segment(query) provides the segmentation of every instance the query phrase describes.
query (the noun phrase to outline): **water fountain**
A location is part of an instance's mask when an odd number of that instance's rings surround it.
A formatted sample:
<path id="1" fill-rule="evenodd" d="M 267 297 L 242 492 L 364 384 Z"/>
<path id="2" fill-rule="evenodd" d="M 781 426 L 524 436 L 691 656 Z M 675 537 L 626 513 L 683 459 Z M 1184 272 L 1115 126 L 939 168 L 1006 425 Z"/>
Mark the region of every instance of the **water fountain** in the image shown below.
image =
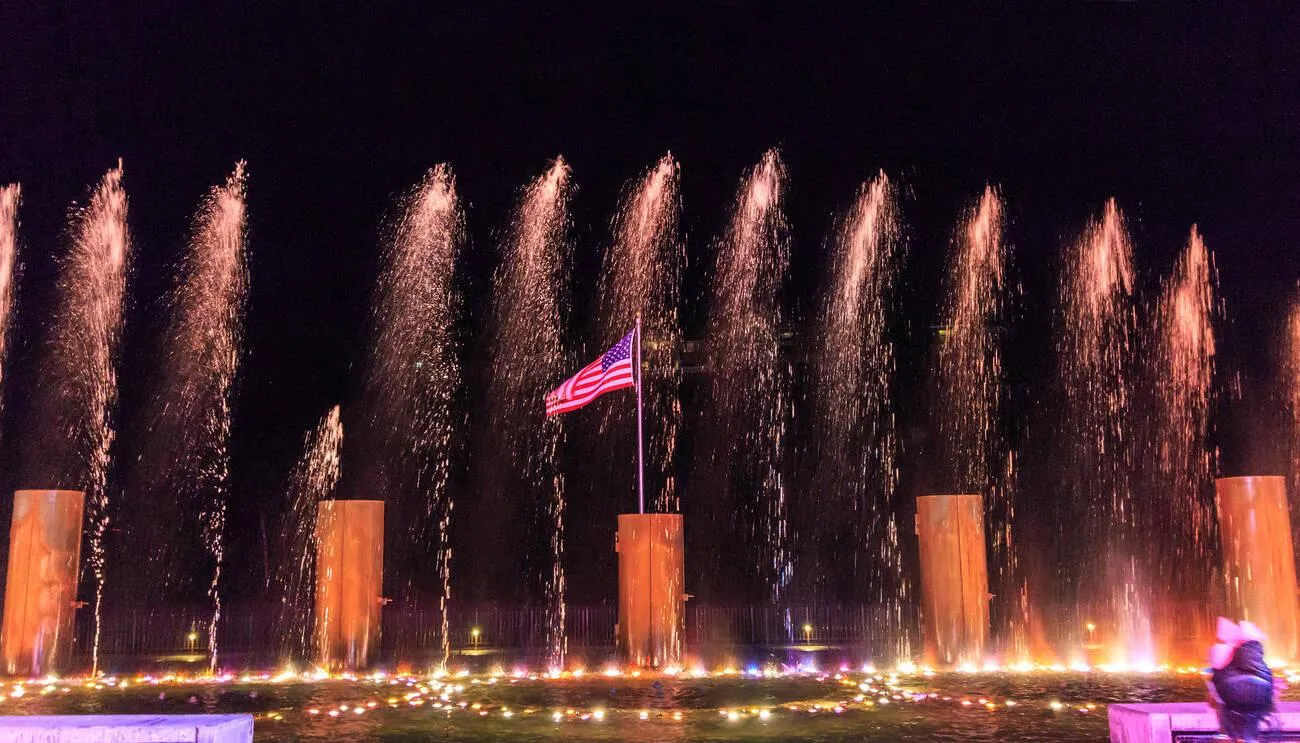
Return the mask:
<path id="1" fill-rule="evenodd" d="M 0 187 L 0 380 L 3 380 L 3 365 L 7 354 L 12 308 L 14 299 L 18 265 L 18 233 L 19 223 L 18 212 L 21 199 L 21 188 L 17 183 Z"/>
<path id="2" fill-rule="evenodd" d="M 813 490 L 823 494 L 815 507 L 799 508 L 807 548 L 801 551 L 805 578 L 813 583 L 813 594 L 831 600 L 867 589 L 871 600 L 885 606 L 888 619 L 901 640 L 895 657 L 910 657 L 904 613 L 912 592 L 900 550 L 895 498 L 898 476 L 898 443 L 892 393 L 896 365 L 894 347 L 888 331 L 888 311 L 903 258 L 896 187 L 883 172 L 861 186 L 852 207 L 837 221 L 830 245 L 832 251 L 831 282 L 818 318 L 821 326 L 812 386 L 817 426 L 826 433 L 807 442 L 814 469 Z M 829 584 L 841 564 L 851 555 L 852 586 Z M 825 518 L 825 512 L 852 514 L 844 520 Z"/>
<path id="3" fill-rule="evenodd" d="M 565 480 L 556 458 L 564 432 L 561 416 L 545 417 L 543 400 L 557 379 L 566 376 L 562 307 L 568 295 L 567 201 L 572 188 L 568 166 L 561 157 L 523 191 L 504 250 L 503 261 L 494 278 L 490 381 L 491 413 L 489 423 L 496 438 L 496 451 L 508 457 L 512 467 L 509 485 L 492 495 L 503 509 L 523 502 L 533 534 L 546 534 L 548 563 L 541 580 L 547 611 L 546 643 L 549 666 L 562 668 L 566 651 L 564 545 Z"/>
<path id="4" fill-rule="evenodd" d="M 1000 334 L 1006 308 L 1008 251 L 1003 241 L 1004 217 L 1001 199 L 990 186 L 968 212 L 956 237 L 946 287 L 946 301 L 938 345 L 936 381 L 940 468 L 947 485 L 965 496 L 933 496 L 938 499 L 918 502 L 924 605 L 944 614 L 926 618 L 928 654 L 938 653 L 942 662 L 982 663 L 988 630 L 989 606 L 981 599 L 982 608 L 969 603 L 972 595 L 984 596 L 990 587 L 1000 599 L 997 615 L 1011 654 L 1022 660 L 1028 655 L 1022 635 L 1028 618 L 1015 614 L 1025 589 L 1017 573 L 1013 534 L 1014 502 L 1006 484 L 1011 473 L 1002 470 L 1010 460 L 1001 431 L 1000 407 L 1004 396 Z M 946 525 L 961 529 L 966 536 L 950 549 L 939 548 L 929 531 Z M 990 582 L 983 552 L 986 520 L 993 576 Z M 967 525 L 960 515 L 982 506 L 979 525 Z M 962 631 L 956 634 L 942 623 L 962 622 Z M 942 550 L 938 555 L 926 555 L 927 542 Z M 964 637 L 968 645 L 946 647 Z M 951 596 L 936 595 L 934 591 L 953 592 Z M 939 562 L 945 553 L 951 563 Z M 943 639 L 928 637 L 938 631 Z"/>
<path id="5" fill-rule="evenodd" d="M 675 357 L 681 337 L 678 310 L 682 269 L 685 261 L 684 246 L 678 235 L 680 200 L 678 195 L 679 165 L 667 154 L 639 180 L 630 185 L 614 219 L 614 243 L 605 255 L 598 287 L 598 343 L 601 348 L 627 333 L 640 313 L 643 331 L 642 360 L 646 381 L 643 391 L 644 418 L 653 423 L 645 428 L 645 474 L 649 479 L 648 509 L 653 512 L 672 513 L 679 511 L 679 492 L 673 475 L 682 413 L 679 388 L 681 373 Z M 633 483 L 626 463 L 631 457 L 632 432 L 636 429 L 631 405 L 605 405 L 600 412 L 601 446 L 610 450 L 608 460 L 616 469 L 604 482 L 627 482 L 629 494 Z"/>
<path id="6" fill-rule="evenodd" d="M 1083 616 L 1104 621 L 1113 662 L 1144 666 L 1152 663 L 1152 635 L 1146 606 L 1147 588 L 1138 516 L 1135 512 L 1132 477 L 1136 467 L 1131 429 L 1135 368 L 1132 248 L 1123 217 L 1113 199 L 1106 203 L 1102 217 L 1090 223 L 1079 240 L 1068 248 L 1060 291 L 1061 314 L 1057 340 L 1058 372 L 1064 403 L 1060 418 L 1060 444 L 1065 467 L 1058 533 L 1060 584 L 1067 590 L 1062 599 L 1077 606 Z"/>
<path id="7" fill-rule="evenodd" d="M 284 552 L 277 556 L 275 586 L 280 604 L 276 622 L 276 633 L 283 643 L 282 651 L 287 660 L 307 658 L 318 660 L 313 654 L 319 649 L 311 647 L 314 628 L 311 613 L 315 600 L 316 566 L 320 504 L 333 497 L 341 474 L 340 455 L 343 437 L 340 408 L 335 405 L 306 437 L 303 454 L 290 477 L 288 507 L 278 536 Z"/>
<path id="8" fill-rule="evenodd" d="M 920 571 L 909 575 L 899 536 L 900 427 L 910 389 L 898 378 L 892 305 L 901 288 L 903 251 L 895 186 L 882 173 L 862 186 L 829 241 L 825 293 L 808 306 L 783 298 L 790 260 L 784 165 L 771 151 L 745 176 L 718 248 L 707 299 L 707 390 L 681 384 L 683 249 L 677 163 L 667 156 L 627 188 L 601 272 L 595 334 L 605 341 L 644 317 L 649 427 L 647 513 L 618 517 L 618 628 L 608 605 L 569 615 L 564 566 L 566 473 L 560 462 L 561 420 L 543 417 L 542 395 L 575 367 L 567 336 L 570 172 L 562 159 L 523 189 L 495 276 L 485 364 L 462 367 L 453 329 L 462 317 L 464 214 L 450 169 L 439 165 L 401 199 L 385 237 L 358 423 L 361 480 L 342 483 L 344 494 L 374 485 L 375 500 L 339 498 L 342 427 L 336 407 L 310 435 L 292 479 L 276 574 L 286 666 L 304 660 L 349 682 L 250 668 L 237 684 L 282 684 L 268 718 L 301 702 L 300 731 L 318 714 L 357 720 L 386 704 L 384 723 L 423 703 L 464 720 L 485 710 L 503 726 L 538 711 L 522 690 L 560 682 L 582 702 L 540 714 L 556 726 L 623 717 L 619 725 L 678 724 L 653 704 L 618 707 L 608 688 L 671 678 L 691 695 L 703 684 L 782 699 L 780 708 L 685 710 L 693 730 L 794 716 L 783 694 L 847 687 L 833 708 L 810 707 L 817 721 L 887 715 L 886 705 L 939 705 L 909 662 L 913 581 L 919 583 L 927 664 L 936 666 L 944 700 L 1010 716 L 989 688 L 1030 683 L 1034 726 L 1065 707 L 1094 717 L 1071 683 L 1135 693 L 1125 672 L 1184 658 L 1169 651 L 1166 618 L 1182 599 L 1213 605 L 1224 594 L 1209 572 L 1222 566 L 1229 612 L 1263 625 L 1273 654 L 1293 659 L 1300 650 L 1300 609 L 1284 477 L 1223 478 L 1210 502 L 1219 299 L 1213 257 L 1196 229 L 1153 303 L 1137 302 L 1130 238 L 1114 201 L 1066 252 L 1055 343 L 1060 401 L 1031 396 L 1022 400 L 1060 426 L 1021 455 L 1009 434 L 1022 412 L 1004 374 L 1012 287 L 1001 197 L 988 188 L 970 210 L 953 240 L 933 367 L 936 481 L 915 502 Z M 102 601 L 109 459 L 127 255 L 126 202 L 117 169 L 74 216 L 41 383 L 24 477 L 52 489 L 16 492 L 0 652 L 6 674 L 42 675 L 67 669 L 85 508 L 91 515 L 86 557 Z M 203 203 L 172 294 L 158 407 L 141 465 L 193 490 L 210 563 L 190 570 L 211 583 L 210 667 L 201 684 L 237 683 L 212 673 L 219 625 L 226 659 L 243 627 L 262 632 L 230 596 L 238 584 L 222 550 L 232 384 L 238 365 L 247 281 L 243 165 Z M 493 442 L 475 453 L 489 518 L 474 531 L 506 545 L 493 559 L 530 593 L 522 610 L 472 607 L 486 622 L 451 604 L 453 443 L 459 392 L 471 367 L 491 375 L 483 389 L 466 385 L 474 432 Z M 1028 653 L 1029 615 L 1024 569 L 1038 537 L 1058 552 L 1063 602 L 1038 604 L 1068 630 L 1051 656 Z M 573 469 L 631 497 L 631 404 L 593 410 L 612 463 Z M 15 268 L 17 187 L 0 188 L 0 372 Z M 707 601 L 686 603 L 681 485 L 702 513 L 698 570 Z M 1048 500 L 1061 511 L 1038 518 L 1016 502 L 1019 461 L 1041 455 Z M 1289 324 L 1287 394 L 1300 415 L 1300 313 Z M 788 354 L 787 316 L 810 306 L 810 355 Z M 399 628 L 392 668 L 379 661 L 380 617 Z M 407 650 L 427 648 L 434 661 L 416 676 L 398 676 Z M 20 709 L 31 681 L 0 683 L 0 698 Z M 568 631 L 600 638 L 566 659 Z M 407 612 L 383 614 L 385 576 Z M 110 673 L 85 687 L 127 699 Z M 698 458 L 688 481 L 675 481 L 682 450 Z M 910 692 L 878 685 L 886 670 L 909 678 Z M 453 637 L 472 628 L 476 652 L 456 654 Z M 129 684 L 169 686 L 177 681 L 141 675 Z M 807 371 L 807 405 L 792 398 Z M 511 620 L 516 644 L 495 644 Z M 792 472 L 805 496 L 787 501 Z M 1089 666 L 1087 683 L 1060 665 Z M 1096 655 L 1077 655 L 1083 629 Z M 867 600 L 818 615 L 832 601 Z M 805 587 L 813 608 L 790 603 Z M 90 663 L 102 667 L 100 643 L 93 642 Z M 760 596 L 765 606 L 724 606 Z M 1058 523 L 1055 539 L 1033 529 Z M 542 667 L 527 654 L 546 645 Z M 468 702 L 451 710 L 441 693 Z M 478 421 L 477 394 L 491 409 Z M 625 666 L 612 667 L 615 642 Z M 573 445 L 564 458 L 591 454 Z"/>
<path id="9" fill-rule="evenodd" d="M 407 582 L 395 595 L 415 598 L 414 581 L 432 566 L 437 579 L 437 598 L 440 621 L 440 663 L 445 666 L 450 652 L 448 605 L 451 595 L 451 547 L 449 535 L 454 502 L 446 487 L 450 471 L 453 428 L 452 403 L 461 379 L 452 329 L 459 311 L 459 293 L 454 282 L 456 261 L 463 239 L 464 219 L 451 168 L 441 164 L 427 172 L 422 181 L 400 200 L 400 215 L 389 232 L 373 310 L 373 345 L 367 373 L 367 433 L 375 433 L 387 460 L 372 462 L 366 485 L 389 498 L 391 514 L 390 561 Z"/>
<path id="10" fill-rule="evenodd" d="M 99 641 L 106 574 L 104 538 L 109 523 L 107 478 L 114 433 L 113 420 L 117 397 L 116 364 L 121 332 L 130 244 L 127 222 L 127 198 L 122 186 L 121 165 L 106 174 L 92 193 L 88 205 L 73 212 L 69 229 L 71 243 L 68 254 L 60 263 L 58 298 L 49 346 L 41 367 L 45 381 L 34 401 L 34 424 L 26 438 L 25 481 L 85 489 L 88 515 L 87 561 L 93 588 L 94 634 L 91 641 L 92 669 L 99 670 Z"/>
<path id="11" fill-rule="evenodd" d="M 597 332 L 601 343 L 622 336 L 635 324 L 646 337 L 639 342 L 641 371 L 646 381 L 639 393 L 647 425 L 638 433 L 645 441 L 644 451 L 631 455 L 638 423 L 632 405 L 603 405 L 600 411 L 599 446 L 608 452 L 609 472 L 599 483 L 626 482 L 626 504 L 644 483 L 634 482 L 626 463 L 638 457 L 639 477 L 648 478 L 650 494 L 635 494 L 649 512 L 619 514 L 615 548 L 618 555 L 619 606 L 617 640 L 621 656 L 633 666 L 650 668 L 679 667 L 684 663 L 684 549 L 679 497 L 673 473 L 681 423 L 680 368 L 675 357 L 681 337 L 678 308 L 684 249 L 677 232 L 680 209 L 678 192 L 679 166 L 670 155 L 665 155 L 656 165 L 628 187 L 613 222 L 614 242 L 604 257 L 598 288 Z"/>
<path id="12" fill-rule="evenodd" d="M 1185 602 L 1198 602 L 1214 592 L 1212 576 L 1217 554 L 1213 493 L 1215 456 L 1210 437 L 1210 416 L 1213 403 L 1216 348 L 1214 324 L 1218 317 L 1217 278 L 1213 257 L 1195 226 L 1171 276 L 1163 283 L 1152 325 L 1149 386 L 1156 394 L 1145 442 L 1149 452 L 1143 464 L 1152 468 L 1157 496 L 1137 505 L 1153 581 L 1163 596 Z M 1194 647 L 1176 649 L 1171 645 L 1175 632 L 1172 626 L 1155 626 L 1161 657 L 1186 657 L 1195 653 L 1212 637 L 1209 626 L 1200 627 Z M 1163 609 L 1164 617 L 1174 613 Z"/>
<path id="13" fill-rule="evenodd" d="M 718 541 L 711 560 L 701 560 L 707 574 L 716 572 L 724 564 L 753 566 L 758 585 L 772 603 L 779 602 L 793 574 L 785 483 L 786 436 L 790 404 L 789 369 L 779 352 L 782 317 L 780 298 L 789 264 L 789 238 L 782 207 L 787 176 L 778 152 L 771 149 L 742 180 L 728 229 L 718 241 L 709 310 L 708 333 L 712 377 L 709 427 L 701 467 L 708 482 L 699 486 L 715 509 L 711 522 L 729 529 L 731 539 Z M 724 541 L 747 545 L 736 555 L 720 548 Z"/>
<path id="14" fill-rule="evenodd" d="M 130 526 L 143 532 L 155 570 L 145 570 L 153 580 L 163 584 L 175 571 L 174 532 L 180 521 L 197 517 L 199 535 L 212 564 L 207 592 L 212 602 L 212 619 L 207 624 L 210 667 L 215 671 L 218 660 L 217 638 L 221 614 L 221 574 L 224 558 L 224 537 L 229 468 L 232 392 L 241 357 L 245 302 L 248 288 L 245 191 L 247 166 L 240 161 L 224 184 L 213 188 L 196 211 L 189 248 L 182 259 L 169 299 L 170 319 L 164 334 L 160 375 L 150 406 L 150 427 L 139 458 L 133 465 L 141 481 Z M 172 510 L 158 500 L 171 500 L 180 510 Z M 182 493 L 179 499 L 167 496 L 174 489 Z M 161 600 L 156 588 L 147 599 Z M 158 518 L 161 508 L 168 518 Z M 164 576 L 151 575 L 160 569 Z"/>

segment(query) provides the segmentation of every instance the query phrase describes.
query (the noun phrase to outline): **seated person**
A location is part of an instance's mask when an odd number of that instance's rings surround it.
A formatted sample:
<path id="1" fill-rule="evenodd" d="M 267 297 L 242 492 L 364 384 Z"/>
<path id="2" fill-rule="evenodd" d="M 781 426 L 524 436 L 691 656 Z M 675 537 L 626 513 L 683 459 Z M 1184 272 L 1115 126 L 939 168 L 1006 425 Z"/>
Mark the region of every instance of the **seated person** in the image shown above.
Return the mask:
<path id="1" fill-rule="evenodd" d="M 1254 624 L 1243 620 L 1239 625 L 1220 617 L 1218 627 L 1218 642 L 1210 652 L 1213 671 L 1208 684 L 1209 702 L 1219 716 L 1221 733 L 1232 740 L 1253 743 L 1259 739 L 1260 729 L 1267 717 L 1274 712 L 1276 690 L 1273 675 L 1265 660 L 1262 642 L 1265 637 Z"/>

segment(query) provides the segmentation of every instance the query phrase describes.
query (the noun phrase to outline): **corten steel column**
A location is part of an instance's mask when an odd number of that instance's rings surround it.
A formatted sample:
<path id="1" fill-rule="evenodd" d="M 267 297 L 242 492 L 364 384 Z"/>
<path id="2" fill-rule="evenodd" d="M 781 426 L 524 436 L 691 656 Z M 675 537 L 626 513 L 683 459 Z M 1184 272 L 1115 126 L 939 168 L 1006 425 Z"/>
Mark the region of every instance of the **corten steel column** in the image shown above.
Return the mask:
<path id="1" fill-rule="evenodd" d="M 1228 604 L 1233 619 L 1245 619 L 1257 624 L 1267 636 L 1265 644 L 1267 656 L 1289 660 L 1297 660 L 1300 640 L 1300 618 L 1297 603 L 1297 583 L 1285 480 L 1282 476 L 1248 476 L 1216 479 L 1216 490 Z"/>
<path id="2" fill-rule="evenodd" d="M 319 665 L 328 671 L 353 671 L 365 668 L 378 646 L 382 587 L 384 502 L 376 500 L 331 500 L 320 502 L 317 518 L 315 636 Z"/>
<path id="3" fill-rule="evenodd" d="M 619 566 L 618 644 L 621 655 L 630 666 L 652 668 L 681 667 L 684 654 L 684 566 L 683 521 L 681 514 L 619 514 L 616 546 Z"/>
<path id="4" fill-rule="evenodd" d="M 916 527 L 919 545 L 924 633 L 925 661 L 928 665 L 946 667 L 970 663 L 981 664 L 989 630 L 988 585 L 982 497 L 977 494 L 920 496 L 917 501 Z"/>
<path id="5" fill-rule="evenodd" d="M 71 648 L 75 599 L 78 581 L 85 494 L 80 491 L 58 490 L 20 490 L 15 492 L 9 547 L 8 573 L 6 577 L 3 625 L 0 629 L 0 654 L 5 675 L 40 676 L 63 670 Z"/>

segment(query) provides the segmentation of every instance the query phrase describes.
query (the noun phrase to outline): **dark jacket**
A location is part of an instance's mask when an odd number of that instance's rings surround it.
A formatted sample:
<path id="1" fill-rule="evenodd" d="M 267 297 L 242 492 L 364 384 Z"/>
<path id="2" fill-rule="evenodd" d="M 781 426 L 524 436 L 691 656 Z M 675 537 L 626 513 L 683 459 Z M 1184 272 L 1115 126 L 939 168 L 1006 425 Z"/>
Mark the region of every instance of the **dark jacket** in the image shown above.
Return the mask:
<path id="1" fill-rule="evenodd" d="M 1230 661 L 1223 669 L 1216 670 L 1211 677 L 1210 684 L 1219 712 L 1222 731 L 1236 739 L 1248 741 L 1257 740 L 1259 728 L 1268 715 L 1274 711 L 1274 684 L 1272 672 L 1264 660 L 1264 652 L 1262 644 L 1256 641 L 1248 641 L 1236 648 Z"/>

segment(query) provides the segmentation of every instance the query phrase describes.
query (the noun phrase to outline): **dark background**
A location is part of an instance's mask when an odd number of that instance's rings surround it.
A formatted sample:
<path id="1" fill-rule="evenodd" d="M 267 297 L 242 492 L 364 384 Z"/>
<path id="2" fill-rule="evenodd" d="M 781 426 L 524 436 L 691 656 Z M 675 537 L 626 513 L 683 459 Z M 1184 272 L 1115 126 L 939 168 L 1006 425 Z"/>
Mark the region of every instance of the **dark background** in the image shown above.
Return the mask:
<path id="1" fill-rule="evenodd" d="M 122 376 L 122 429 L 151 388 L 151 354 L 162 326 L 161 301 L 200 196 L 241 158 L 248 159 L 252 280 L 246 352 L 235 410 L 230 530 L 233 594 L 254 595 L 262 589 L 260 519 L 277 515 L 304 435 L 333 404 L 358 398 L 369 300 L 377 272 L 380 226 L 393 201 L 436 162 L 452 162 L 468 211 L 466 343 L 479 343 L 489 277 L 517 190 L 562 153 L 574 170 L 575 315 L 590 307 L 598 256 L 622 185 L 670 150 L 682 165 L 683 221 L 688 253 L 687 330 L 700 332 L 711 241 L 723 228 L 739 175 L 769 147 L 779 146 L 791 172 L 788 212 L 793 231 L 793 317 L 806 319 L 824 273 L 824 237 L 860 182 L 883 168 L 904 186 L 902 214 L 909 247 L 900 349 L 904 401 L 921 385 L 948 243 L 960 212 L 989 182 L 1004 190 L 1020 296 L 1014 308 L 1007 352 L 1012 395 L 1025 411 L 1051 370 L 1050 320 L 1061 249 L 1113 195 L 1131 220 L 1142 296 L 1149 299 L 1196 222 L 1217 258 L 1225 303 L 1220 368 L 1242 375 L 1242 398 L 1225 404 L 1217 419 L 1225 471 L 1285 467 L 1274 385 L 1280 328 L 1300 274 L 1300 12 L 1292 5 L 1211 16 L 1139 3 L 1064 3 L 1046 12 L 854 9 L 813 11 L 800 4 L 720 4 L 681 14 L 649 9 L 561 12 L 559 3 L 536 9 L 444 9 L 433 4 L 44 2 L 0 8 L 0 182 L 22 182 L 22 276 L 13 354 L 7 361 L 0 492 L 18 485 L 14 450 L 23 436 L 23 403 L 39 383 L 35 372 L 68 205 L 123 157 L 136 252 Z M 604 561 L 576 567 L 575 600 L 604 601 L 614 580 L 607 547 L 620 490 L 602 504 L 574 503 L 570 540 Z M 925 443 L 924 417 L 906 406 L 900 412 L 913 450 Z M 457 590 L 481 594 L 470 555 Z M 470 367 L 467 383 L 480 386 L 483 374 Z M 129 432 L 117 456 L 131 456 Z"/>

